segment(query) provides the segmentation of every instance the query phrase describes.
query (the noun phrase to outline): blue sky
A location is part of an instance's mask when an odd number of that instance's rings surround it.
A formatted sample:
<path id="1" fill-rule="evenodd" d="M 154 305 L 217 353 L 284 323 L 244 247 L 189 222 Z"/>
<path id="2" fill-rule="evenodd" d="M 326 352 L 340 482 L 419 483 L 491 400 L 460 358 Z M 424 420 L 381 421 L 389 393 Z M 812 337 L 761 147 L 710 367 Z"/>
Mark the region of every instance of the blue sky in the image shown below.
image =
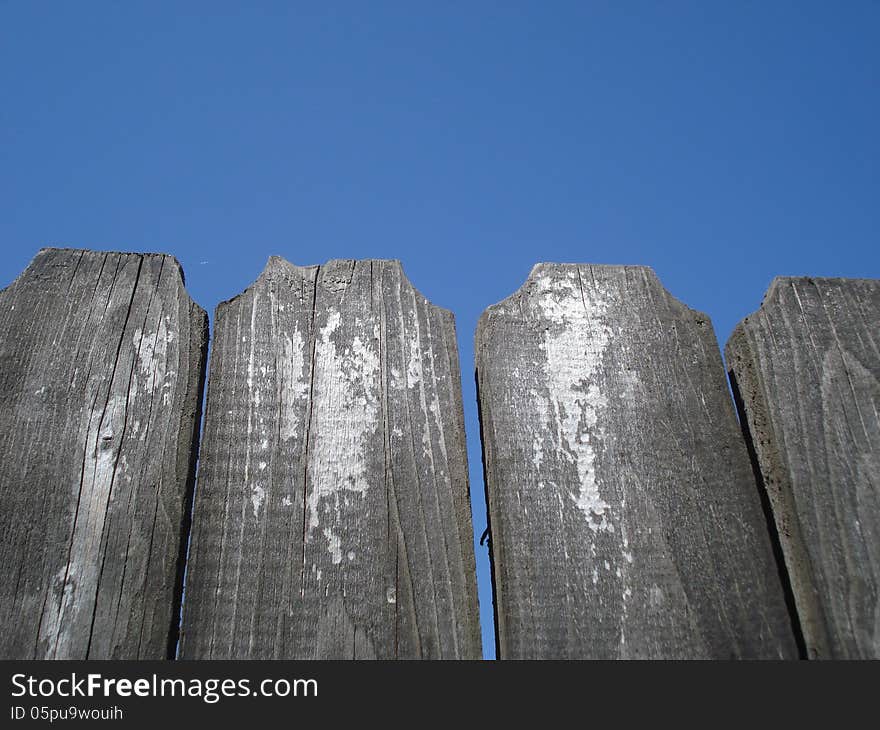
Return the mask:
<path id="1" fill-rule="evenodd" d="M 9 283 L 43 245 L 172 252 L 185 266 L 189 291 L 208 312 L 255 280 L 271 253 L 305 265 L 336 258 L 400 258 L 415 287 L 457 316 L 476 536 L 486 525 L 472 367 L 474 327 L 482 309 L 517 290 L 536 261 L 648 264 L 676 297 L 710 315 L 722 343 L 738 320 L 755 309 L 774 274 L 880 277 L 880 2 L 471 2 L 231 3 L 0 2 L 0 287 Z M 491 596 L 486 549 L 476 546 L 485 653 L 493 657 Z"/>

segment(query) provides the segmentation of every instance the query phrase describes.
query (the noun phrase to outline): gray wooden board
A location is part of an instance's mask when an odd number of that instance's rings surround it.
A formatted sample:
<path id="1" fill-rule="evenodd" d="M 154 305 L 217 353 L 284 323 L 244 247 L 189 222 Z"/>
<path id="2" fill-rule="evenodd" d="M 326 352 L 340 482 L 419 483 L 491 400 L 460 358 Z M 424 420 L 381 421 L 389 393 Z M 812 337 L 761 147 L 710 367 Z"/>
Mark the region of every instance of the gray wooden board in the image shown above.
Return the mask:
<path id="1" fill-rule="evenodd" d="M 207 338 L 207 315 L 187 296 L 178 262 L 166 255 L 43 249 L 14 283 L 0 293 L 0 655 L 4 658 L 166 658 L 176 635 L 182 568 L 182 546 L 191 493 Z"/>
<path id="2" fill-rule="evenodd" d="M 776 278 L 771 285 L 759 310 L 739 324 L 726 347 L 727 363 L 739 392 L 744 414 L 778 531 L 809 656 L 825 658 L 880 658 L 880 415 L 880 280 Z"/>
<path id="3" fill-rule="evenodd" d="M 499 657 L 504 658 L 673 658 L 794 657 L 798 653 L 749 457 L 736 420 L 711 322 L 705 315 L 692 311 L 668 294 L 650 269 L 641 267 L 538 264 L 520 291 L 483 313 L 476 335 L 476 358 L 490 521 Z"/>
<path id="4" fill-rule="evenodd" d="M 323 266 L 298 267 L 274 256 L 251 288 L 217 308 L 180 649 L 180 658 L 479 658 L 480 642 L 459 368 L 453 316 L 432 305 L 409 284 L 397 262 L 334 260 Z"/>

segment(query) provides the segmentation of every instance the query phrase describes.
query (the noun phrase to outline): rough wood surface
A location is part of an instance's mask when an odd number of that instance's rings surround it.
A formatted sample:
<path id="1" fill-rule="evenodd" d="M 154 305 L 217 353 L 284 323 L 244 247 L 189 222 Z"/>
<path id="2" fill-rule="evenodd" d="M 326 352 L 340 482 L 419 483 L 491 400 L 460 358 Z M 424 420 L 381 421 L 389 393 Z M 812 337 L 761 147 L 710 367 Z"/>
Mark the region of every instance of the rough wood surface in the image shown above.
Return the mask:
<path id="1" fill-rule="evenodd" d="M 167 255 L 44 249 L 14 283 L 0 293 L 0 655 L 4 658 L 166 658 L 175 641 L 182 574 L 182 541 L 191 490 L 207 335 L 207 315 L 187 296 L 178 262 Z"/>
<path id="2" fill-rule="evenodd" d="M 638 267 L 538 264 L 521 290 L 483 314 L 477 329 L 476 356 L 489 507 L 499 656 L 503 658 L 681 658 L 794 657 L 796 649 L 782 588 L 747 451 L 737 425 L 711 323 L 705 315 L 690 310 L 667 293 L 650 269 Z"/>
<path id="3" fill-rule="evenodd" d="M 255 285 L 217 309 L 180 650 L 181 658 L 475 658 L 481 656 L 458 358 L 452 314 L 431 305 L 406 280 L 397 261 L 332 261 L 323 266 L 299 268 L 273 256 Z"/>
<path id="4" fill-rule="evenodd" d="M 777 278 L 771 285 L 759 310 L 739 325 L 727 344 L 726 356 L 774 516 L 791 582 L 806 646 L 811 657 L 880 659 L 880 414 L 880 280 Z"/>

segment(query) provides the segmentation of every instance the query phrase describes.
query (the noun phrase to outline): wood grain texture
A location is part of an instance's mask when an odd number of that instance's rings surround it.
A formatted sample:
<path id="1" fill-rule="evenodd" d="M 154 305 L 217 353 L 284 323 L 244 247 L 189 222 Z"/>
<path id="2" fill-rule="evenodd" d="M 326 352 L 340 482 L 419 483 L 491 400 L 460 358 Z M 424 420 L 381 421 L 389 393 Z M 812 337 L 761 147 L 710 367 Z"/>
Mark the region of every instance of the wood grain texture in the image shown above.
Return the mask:
<path id="1" fill-rule="evenodd" d="M 258 280 L 241 295 L 218 307 L 186 590 L 180 657 L 189 658 L 479 658 L 480 641 L 458 358 L 452 314 L 433 306 L 408 283 L 397 261 L 332 261 L 321 267 L 298 267 L 273 256 Z"/>
<path id="2" fill-rule="evenodd" d="M 737 326 L 726 347 L 726 356 L 772 509 L 790 578 L 806 646 L 811 658 L 880 658 L 880 415 L 880 280 L 777 278 L 771 285 L 760 309 Z"/>
<path id="3" fill-rule="evenodd" d="M 182 546 L 192 484 L 207 339 L 207 315 L 187 296 L 178 262 L 166 255 L 43 249 L 14 283 L 0 293 L 0 655 L 4 658 L 166 658 L 175 641 L 182 574 Z"/>
<path id="4" fill-rule="evenodd" d="M 476 335 L 476 357 L 490 523 L 499 658 L 673 658 L 794 657 L 797 651 L 749 457 L 737 425 L 711 323 L 705 315 L 690 310 L 667 293 L 650 269 L 638 267 L 538 264 L 521 290 L 483 313 Z"/>

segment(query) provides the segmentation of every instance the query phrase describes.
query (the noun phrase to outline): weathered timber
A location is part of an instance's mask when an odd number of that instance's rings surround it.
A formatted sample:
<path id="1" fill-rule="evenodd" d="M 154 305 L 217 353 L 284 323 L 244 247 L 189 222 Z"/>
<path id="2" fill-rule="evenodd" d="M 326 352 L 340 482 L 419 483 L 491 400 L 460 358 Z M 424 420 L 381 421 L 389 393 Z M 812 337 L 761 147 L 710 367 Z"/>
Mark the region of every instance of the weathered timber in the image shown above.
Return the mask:
<path id="1" fill-rule="evenodd" d="M 170 255 L 43 249 L 15 282 L 0 293 L 0 655 L 4 658 L 167 658 L 176 638 L 183 564 L 182 547 L 191 494 L 207 339 L 207 316 L 186 294 L 180 265 Z"/>
<path id="2" fill-rule="evenodd" d="M 650 269 L 642 267 L 538 264 L 520 291 L 483 313 L 476 335 L 476 358 L 490 522 L 498 648 L 500 658 L 684 658 L 795 657 L 797 652 L 781 583 L 749 458 L 736 420 L 711 322 L 670 296 Z"/>
<path id="3" fill-rule="evenodd" d="M 257 281 L 246 292 L 217 308 L 180 649 L 180 658 L 479 658 L 480 644 L 459 368 L 453 316 L 431 304 L 408 283 L 397 261 L 335 261 L 322 266 L 298 267 L 273 256 Z"/>
<path id="4" fill-rule="evenodd" d="M 726 346 L 727 363 L 775 521 L 807 650 L 812 658 L 880 658 L 880 414 L 880 280 L 776 278 L 771 285 L 759 310 L 738 325 Z"/>

